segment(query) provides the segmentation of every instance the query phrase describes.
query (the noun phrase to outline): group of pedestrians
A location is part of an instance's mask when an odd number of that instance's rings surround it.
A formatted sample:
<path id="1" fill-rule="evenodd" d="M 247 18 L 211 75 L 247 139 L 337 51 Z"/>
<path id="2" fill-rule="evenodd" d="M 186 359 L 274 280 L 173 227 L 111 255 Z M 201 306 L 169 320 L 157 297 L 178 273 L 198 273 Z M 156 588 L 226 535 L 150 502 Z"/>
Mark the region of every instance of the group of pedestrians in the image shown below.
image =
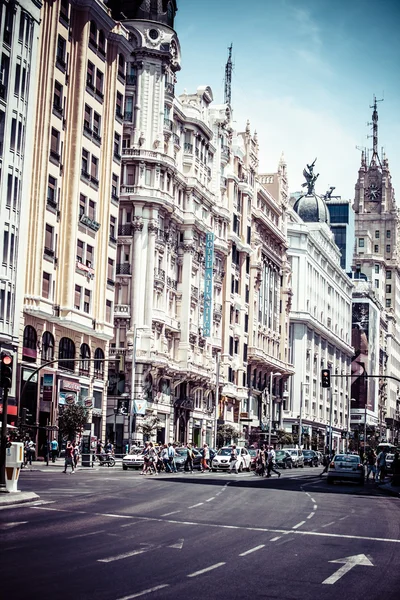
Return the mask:
<path id="1" fill-rule="evenodd" d="M 141 475 L 156 475 L 162 472 L 171 473 L 177 473 L 177 468 L 175 460 L 177 453 L 175 447 L 172 443 L 156 445 L 152 442 L 146 442 L 142 452 L 144 462 Z M 193 445 L 189 443 L 179 449 L 179 455 L 185 457 L 184 470 L 193 473 L 195 454 Z M 205 443 L 200 451 L 201 457 L 200 472 L 211 471 L 211 467 L 210 463 L 212 458 L 212 453 L 207 443 Z"/>
<path id="2" fill-rule="evenodd" d="M 372 481 L 384 482 L 387 472 L 387 463 L 386 459 L 387 451 L 388 450 L 384 449 L 377 455 L 373 449 L 369 449 L 369 450 L 365 458 L 367 468 L 367 472 L 366 479 L 368 481 L 371 475 Z"/>
<path id="3" fill-rule="evenodd" d="M 72 442 L 71 441 L 67 441 L 65 452 L 65 461 L 63 473 L 66 473 L 69 465 L 71 468 L 71 474 L 76 472 L 75 471 L 79 461 L 80 453 L 79 445 L 76 441 Z"/>
<path id="4" fill-rule="evenodd" d="M 256 468 L 255 473 L 262 477 L 266 476 L 267 478 L 271 477 L 271 473 L 275 473 L 279 478 L 281 475 L 280 471 L 276 470 L 276 458 L 275 451 L 273 446 L 267 446 L 264 444 L 257 450 L 256 461 Z"/>

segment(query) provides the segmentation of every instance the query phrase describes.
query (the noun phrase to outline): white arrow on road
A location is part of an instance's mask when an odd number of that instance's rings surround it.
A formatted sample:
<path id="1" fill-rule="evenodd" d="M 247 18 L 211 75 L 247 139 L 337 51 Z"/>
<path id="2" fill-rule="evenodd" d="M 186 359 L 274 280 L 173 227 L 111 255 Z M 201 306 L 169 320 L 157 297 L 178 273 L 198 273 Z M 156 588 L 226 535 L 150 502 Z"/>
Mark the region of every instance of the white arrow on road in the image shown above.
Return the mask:
<path id="1" fill-rule="evenodd" d="M 363 554 L 351 556 L 345 558 L 332 560 L 328 562 L 343 564 L 335 573 L 322 582 L 324 584 L 334 584 L 342 577 L 354 567 L 358 565 L 361 566 L 374 566 L 367 556 Z"/>

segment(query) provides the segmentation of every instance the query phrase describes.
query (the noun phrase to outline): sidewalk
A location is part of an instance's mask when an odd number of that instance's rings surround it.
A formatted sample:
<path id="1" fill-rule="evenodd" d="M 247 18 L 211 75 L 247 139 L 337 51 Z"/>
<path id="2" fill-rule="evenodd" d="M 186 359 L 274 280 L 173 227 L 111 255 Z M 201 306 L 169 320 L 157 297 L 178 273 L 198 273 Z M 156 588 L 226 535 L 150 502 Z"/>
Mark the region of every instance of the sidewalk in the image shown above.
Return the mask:
<path id="1" fill-rule="evenodd" d="M 40 499 L 40 496 L 34 492 L 12 492 L 8 493 L 4 492 L 0 492 L 0 508 L 8 506 L 12 506 L 29 502 L 35 501 Z"/>
<path id="2" fill-rule="evenodd" d="M 378 486 L 380 488 L 379 489 L 392 496 L 399 497 L 400 497 L 400 486 L 392 486 L 391 482 L 387 482 L 382 484 Z"/>

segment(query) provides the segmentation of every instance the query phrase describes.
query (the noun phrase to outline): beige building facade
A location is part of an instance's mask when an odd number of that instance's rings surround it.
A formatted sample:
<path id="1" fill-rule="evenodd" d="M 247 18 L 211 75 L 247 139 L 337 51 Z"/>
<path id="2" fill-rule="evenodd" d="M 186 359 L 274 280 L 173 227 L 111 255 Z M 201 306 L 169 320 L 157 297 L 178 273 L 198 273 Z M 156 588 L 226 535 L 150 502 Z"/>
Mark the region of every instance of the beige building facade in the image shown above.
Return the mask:
<path id="1" fill-rule="evenodd" d="M 44 439 L 46 426 L 57 425 L 57 417 L 65 405 L 77 403 L 87 406 L 94 436 L 104 438 L 105 422 L 108 345 L 113 335 L 113 317 L 117 247 L 116 236 L 122 141 L 122 109 L 125 85 L 125 57 L 129 49 L 127 31 L 112 19 L 109 9 L 101 2 L 90 0 L 84 2 L 59 0 L 55 2 L 44 2 L 42 7 L 37 76 L 38 99 L 35 118 L 33 167 L 27 237 L 27 260 L 23 314 L 21 322 L 19 358 L 20 364 L 20 392 L 26 383 L 20 402 L 21 414 L 38 438 L 39 447 Z M 59 364 L 45 366 L 28 382 L 30 376 L 40 365 L 59 358 Z"/>

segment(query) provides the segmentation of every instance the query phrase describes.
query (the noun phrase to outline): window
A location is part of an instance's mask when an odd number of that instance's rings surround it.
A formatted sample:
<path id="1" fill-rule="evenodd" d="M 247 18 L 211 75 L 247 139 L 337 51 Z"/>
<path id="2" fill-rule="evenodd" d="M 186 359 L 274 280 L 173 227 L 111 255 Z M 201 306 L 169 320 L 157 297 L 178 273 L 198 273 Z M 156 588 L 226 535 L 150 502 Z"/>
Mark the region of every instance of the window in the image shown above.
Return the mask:
<path id="1" fill-rule="evenodd" d="M 53 108 L 58 112 L 62 111 L 63 101 L 63 86 L 57 81 L 56 80 L 54 85 L 53 102 Z"/>
<path id="2" fill-rule="evenodd" d="M 73 359 L 75 359 L 75 344 L 70 338 L 62 337 L 59 343 L 59 369 L 68 370 L 73 372 L 75 369 L 75 364 Z"/>
<path id="3" fill-rule="evenodd" d="M 48 204 L 54 208 L 58 207 L 57 206 L 57 180 L 49 174 L 48 180 L 47 201 Z"/>
<path id="4" fill-rule="evenodd" d="M 16 66 L 15 78 L 14 89 L 14 93 L 17 97 L 19 94 L 20 86 L 21 66 L 22 65 L 18 64 Z"/>
<path id="5" fill-rule="evenodd" d="M 359 238 L 359 244 L 358 244 L 360 248 L 364 248 L 364 238 Z"/>
<path id="6" fill-rule="evenodd" d="M 98 183 L 98 173 L 99 159 L 93 155 L 92 154 L 91 161 L 91 171 L 90 176 L 91 174 L 91 179 L 94 183 Z"/>
<path id="7" fill-rule="evenodd" d="M 37 334 L 35 328 L 30 325 L 27 325 L 24 330 L 23 339 L 23 358 L 34 361 L 36 360 L 37 352 Z"/>
<path id="8" fill-rule="evenodd" d="M 83 264 L 84 262 L 84 242 L 78 239 L 77 242 L 77 261 Z"/>
<path id="9" fill-rule="evenodd" d="M 9 231 L 7 230 L 4 231 L 3 244 L 3 264 L 7 264 L 8 262 L 8 253 L 9 235 Z"/>
<path id="10" fill-rule="evenodd" d="M 119 54 L 118 61 L 118 76 L 123 79 L 125 79 L 125 62 L 124 58 L 122 54 Z"/>
<path id="11" fill-rule="evenodd" d="M 374 269 L 375 267 L 375 273 L 379 273 L 380 269 L 378 264 L 375 264 Z"/>
<path id="12" fill-rule="evenodd" d="M 388 230 L 386 232 L 386 238 L 389 239 L 391 238 L 391 232 L 392 231 Z"/>
<path id="13" fill-rule="evenodd" d="M 86 177 L 90 176 L 89 175 L 89 153 L 87 150 L 83 149 L 82 150 L 82 174 Z"/>
<path id="14" fill-rule="evenodd" d="M 74 302 L 74 307 L 76 310 L 80 310 L 81 306 L 82 288 L 81 286 L 77 285 L 75 285 Z"/>
<path id="15" fill-rule="evenodd" d="M 386 277 L 387 279 L 391 279 L 392 275 L 392 272 L 391 271 L 387 271 L 386 273 Z"/>
<path id="16" fill-rule="evenodd" d="M 57 67 L 64 71 L 66 66 L 66 40 L 60 35 L 59 34 L 57 44 L 56 63 Z"/>
<path id="17" fill-rule="evenodd" d="M 96 112 L 94 112 L 93 117 L 93 132 L 94 136 L 93 137 L 98 141 L 100 141 L 101 131 L 101 116 Z"/>
<path id="18" fill-rule="evenodd" d="M 386 293 L 390 293 L 392 292 L 391 287 L 390 283 L 389 285 L 388 283 L 386 286 Z"/>
<path id="19" fill-rule="evenodd" d="M 86 214 L 86 204 L 87 198 L 85 195 L 81 194 L 80 193 L 79 210 L 79 218 Z"/>
<path id="20" fill-rule="evenodd" d="M 11 126 L 10 145 L 10 150 L 14 151 L 15 150 L 16 136 L 16 118 L 13 118 L 12 121 Z"/>
<path id="21" fill-rule="evenodd" d="M 96 94 L 97 94 L 102 97 L 103 97 L 103 86 L 104 76 L 102 72 L 98 69 L 96 71 Z"/>
<path id="22" fill-rule="evenodd" d="M 60 20 L 63 24 L 67 26 L 69 23 L 69 1 L 67 0 L 61 0 L 60 5 L 60 14 L 59 16 Z"/>
<path id="23" fill-rule="evenodd" d="M 377 288 L 378 290 L 379 286 L 379 280 L 376 279 L 375 282 L 375 288 Z"/>
<path id="24" fill-rule="evenodd" d="M 46 331 L 42 337 L 42 352 L 41 356 L 43 361 L 50 361 L 54 359 L 54 337 L 50 332 Z"/>
<path id="25" fill-rule="evenodd" d="M 82 343 L 80 349 L 80 356 L 81 360 L 79 364 L 80 372 L 83 372 L 83 374 L 89 374 L 90 366 L 90 359 L 91 355 L 90 348 L 87 343 Z"/>
<path id="26" fill-rule="evenodd" d="M 106 300 L 106 321 L 107 323 L 111 323 L 112 321 L 112 301 L 108 300 Z"/>
<path id="27" fill-rule="evenodd" d="M 88 244 L 87 243 L 86 250 L 86 266 L 92 268 L 92 267 L 94 263 L 93 254 L 94 250 L 92 246 Z"/>
<path id="28" fill-rule="evenodd" d="M 391 299 L 386 299 L 386 306 L 387 308 L 391 307 Z"/>
<path id="29" fill-rule="evenodd" d="M 110 228 L 109 232 L 110 240 L 114 242 L 116 242 L 116 217 L 112 216 L 110 216 Z"/>
<path id="30" fill-rule="evenodd" d="M 91 299 L 91 291 L 86 289 L 85 288 L 84 295 L 84 302 L 83 309 L 85 313 L 90 313 Z"/>
<path id="31" fill-rule="evenodd" d="M 100 54 L 104 56 L 105 54 L 105 46 L 106 42 L 105 39 L 105 35 L 103 31 L 101 30 L 99 31 L 98 42 L 98 49 Z"/>
<path id="32" fill-rule="evenodd" d="M 374 251 L 375 253 L 379 253 L 379 246 L 377 245 L 374 246 Z"/>
<path id="33" fill-rule="evenodd" d="M 389 253 L 391 252 L 391 247 L 389 243 L 387 246 L 386 244 L 386 252 Z"/>
<path id="34" fill-rule="evenodd" d="M 110 258 L 108 258 L 108 264 L 107 277 L 108 283 L 112 282 L 113 284 L 114 280 L 114 260 Z"/>
<path id="35" fill-rule="evenodd" d="M 379 239 L 380 235 L 380 234 L 379 230 L 375 230 L 375 238 L 378 239 Z"/>
<path id="36" fill-rule="evenodd" d="M 121 93 L 117 92 L 116 99 L 116 116 L 122 119 L 123 117 L 123 108 L 122 110 L 123 104 L 123 96 Z"/>
<path id="37" fill-rule="evenodd" d="M 88 60 L 87 69 L 87 78 L 86 82 L 88 87 L 92 90 L 94 90 L 95 89 L 94 84 L 94 78 L 95 68 L 93 64 L 89 61 Z"/>
<path id="38" fill-rule="evenodd" d="M 51 141 L 50 156 L 54 161 L 59 162 L 60 160 L 60 155 L 59 151 L 60 145 L 60 132 L 58 131 L 54 128 L 52 128 L 51 133 Z"/>
<path id="39" fill-rule="evenodd" d="M 92 109 L 89 105 L 85 104 L 84 117 L 84 128 L 86 132 L 91 133 L 92 131 L 91 127 L 92 121 Z"/>
<path id="40" fill-rule="evenodd" d="M 118 159 L 118 160 L 121 158 L 120 153 L 121 136 L 117 133 L 115 131 L 114 136 L 114 157 Z"/>
<path id="41" fill-rule="evenodd" d="M 112 198 L 116 200 L 118 200 L 119 196 L 118 194 L 119 190 L 119 177 L 113 173 L 112 176 Z"/>
<path id="42" fill-rule="evenodd" d="M 96 49 L 97 47 L 97 27 L 94 21 L 91 21 L 90 24 L 90 32 L 89 41 L 90 45 L 95 47 Z"/>
<path id="43" fill-rule="evenodd" d="M 96 216 L 96 204 L 93 200 L 89 200 L 88 205 L 88 215 L 90 219 L 94 221 Z"/>
<path id="44" fill-rule="evenodd" d="M 51 276 L 49 273 L 43 272 L 42 279 L 42 297 L 46 299 L 49 299 L 51 294 Z"/>
<path id="45" fill-rule="evenodd" d="M 95 377 L 99 377 L 102 378 L 104 373 L 104 353 L 102 349 L 98 347 L 95 351 L 94 358 L 95 358 L 94 365 Z"/>
<path id="46" fill-rule="evenodd" d="M 51 254 L 54 254 L 53 249 L 53 245 L 54 227 L 48 224 L 46 224 L 45 231 L 45 252 L 46 250 L 51 252 Z"/>

